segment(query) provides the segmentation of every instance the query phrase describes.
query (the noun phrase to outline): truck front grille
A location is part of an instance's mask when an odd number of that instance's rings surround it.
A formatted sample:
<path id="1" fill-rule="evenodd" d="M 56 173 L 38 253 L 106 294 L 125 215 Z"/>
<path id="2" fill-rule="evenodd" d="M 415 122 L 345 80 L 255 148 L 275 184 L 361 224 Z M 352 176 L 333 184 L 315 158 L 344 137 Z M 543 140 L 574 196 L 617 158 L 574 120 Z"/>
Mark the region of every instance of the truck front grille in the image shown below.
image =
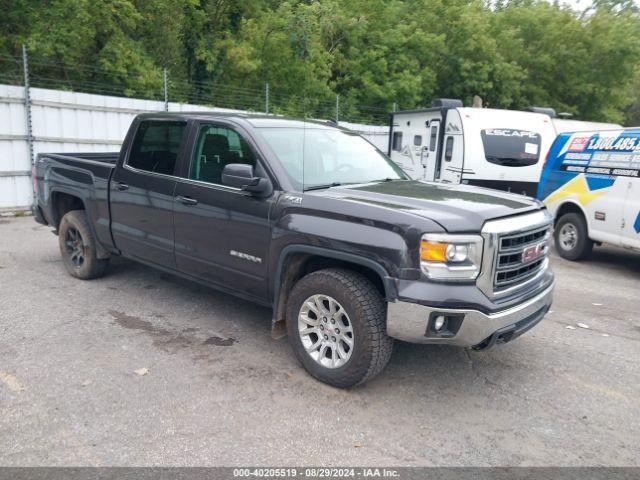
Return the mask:
<path id="1" fill-rule="evenodd" d="M 512 290 L 534 278 L 547 267 L 548 244 L 551 228 L 547 226 L 513 234 L 507 234 L 499 236 L 498 245 L 494 264 L 493 287 L 494 293 L 500 293 L 506 290 Z"/>
<path id="2" fill-rule="evenodd" d="M 477 286 L 489 299 L 496 299 L 509 296 L 523 290 L 543 278 L 549 264 L 548 253 L 548 244 L 552 229 L 552 217 L 545 208 L 530 213 L 486 221 L 481 232 L 484 242 L 484 248 L 481 272 L 476 281 Z"/>

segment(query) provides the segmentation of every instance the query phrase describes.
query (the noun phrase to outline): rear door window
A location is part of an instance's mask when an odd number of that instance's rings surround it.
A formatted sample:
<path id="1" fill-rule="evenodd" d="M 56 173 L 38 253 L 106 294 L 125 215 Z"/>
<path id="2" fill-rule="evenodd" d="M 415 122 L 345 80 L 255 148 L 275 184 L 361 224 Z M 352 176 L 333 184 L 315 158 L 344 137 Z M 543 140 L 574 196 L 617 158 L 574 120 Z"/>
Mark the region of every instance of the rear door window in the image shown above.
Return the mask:
<path id="1" fill-rule="evenodd" d="M 541 136 L 537 133 L 525 130 L 509 129 L 505 128 L 481 129 L 481 134 L 486 160 L 491 163 L 504 166 L 517 167 L 521 167 L 535 165 L 538 161 L 540 157 Z"/>
<path id="2" fill-rule="evenodd" d="M 175 166 L 182 143 L 186 125 L 186 122 L 152 121 L 142 121 L 138 127 L 127 162 L 128 166 L 140 170 L 168 175 L 174 175 Z"/>

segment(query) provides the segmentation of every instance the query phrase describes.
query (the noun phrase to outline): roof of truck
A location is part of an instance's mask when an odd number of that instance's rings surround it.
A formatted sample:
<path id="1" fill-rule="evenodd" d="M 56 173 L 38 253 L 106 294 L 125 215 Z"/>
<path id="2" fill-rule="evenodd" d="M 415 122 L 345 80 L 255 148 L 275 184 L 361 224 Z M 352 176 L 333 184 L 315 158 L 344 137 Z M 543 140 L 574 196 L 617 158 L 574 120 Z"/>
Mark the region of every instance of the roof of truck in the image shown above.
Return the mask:
<path id="1" fill-rule="evenodd" d="M 143 119 L 173 118 L 182 120 L 205 119 L 215 120 L 217 118 L 235 119 L 245 121 L 255 128 L 265 127 L 288 127 L 309 128 L 310 123 L 315 128 L 334 128 L 344 130 L 348 130 L 339 126 L 332 121 L 324 121 L 276 115 L 246 113 L 242 112 L 195 111 L 193 112 L 167 112 L 145 113 L 138 115 Z"/>

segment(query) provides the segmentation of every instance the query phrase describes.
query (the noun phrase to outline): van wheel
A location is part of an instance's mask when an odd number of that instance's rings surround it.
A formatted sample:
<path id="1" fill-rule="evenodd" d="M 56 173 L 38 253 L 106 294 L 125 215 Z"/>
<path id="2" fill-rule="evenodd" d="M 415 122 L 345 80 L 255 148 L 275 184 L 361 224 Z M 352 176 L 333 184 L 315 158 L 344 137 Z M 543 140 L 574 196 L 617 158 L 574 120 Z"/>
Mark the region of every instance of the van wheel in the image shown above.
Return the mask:
<path id="1" fill-rule="evenodd" d="M 308 274 L 296 283 L 289 297 L 287 307 L 287 329 L 290 343 L 298 359 L 309 373 L 319 380 L 336 387 L 347 388 L 364 382 L 381 372 L 389 361 L 394 341 L 386 335 L 386 305 L 383 297 L 369 280 L 360 274 L 344 269 L 324 269 Z"/>
<path id="2" fill-rule="evenodd" d="M 109 263 L 109 259 L 98 259 L 96 255 L 97 251 L 96 245 L 96 241 L 89 227 L 88 221 L 84 210 L 76 210 L 66 213 L 62 219 L 58 231 L 59 245 L 64 265 L 68 272 L 74 277 L 87 280 L 97 278 L 104 275 Z"/>
<path id="3" fill-rule="evenodd" d="M 583 216 L 576 213 L 566 213 L 557 222 L 554 233 L 555 242 L 559 255 L 563 258 L 574 261 L 580 260 L 586 258 L 591 252 L 593 248 L 593 241 L 589 239 L 587 226 Z"/>

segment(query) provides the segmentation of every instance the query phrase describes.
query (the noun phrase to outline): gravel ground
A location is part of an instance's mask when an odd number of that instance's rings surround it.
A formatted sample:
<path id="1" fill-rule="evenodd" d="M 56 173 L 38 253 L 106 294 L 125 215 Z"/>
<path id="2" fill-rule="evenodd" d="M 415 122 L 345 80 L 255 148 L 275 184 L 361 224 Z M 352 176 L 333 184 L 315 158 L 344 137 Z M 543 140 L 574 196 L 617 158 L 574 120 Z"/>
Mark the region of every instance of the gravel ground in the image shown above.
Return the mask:
<path id="1" fill-rule="evenodd" d="M 271 311 L 119 258 L 114 259 L 107 277 L 87 282 L 68 277 L 60 260 L 56 236 L 28 218 L 0 218 L 0 465 L 96 466 L 107 465 L 217 465 L 538 466 L 640 466 L 640 313 L 640 255 L 608 247 L 597 248 L 591 261 L 570 264 L 554 255 L 553 264 L 557 277 L 556 301 L 547 319 L 520 339 L 484 353 L 443 346 L 421 346 L 397 342 L 389 367 L 373 381 L 346 392 L 313 381 L 297 363 L 285 339 L 274 341 L 269 335 Z"/>

